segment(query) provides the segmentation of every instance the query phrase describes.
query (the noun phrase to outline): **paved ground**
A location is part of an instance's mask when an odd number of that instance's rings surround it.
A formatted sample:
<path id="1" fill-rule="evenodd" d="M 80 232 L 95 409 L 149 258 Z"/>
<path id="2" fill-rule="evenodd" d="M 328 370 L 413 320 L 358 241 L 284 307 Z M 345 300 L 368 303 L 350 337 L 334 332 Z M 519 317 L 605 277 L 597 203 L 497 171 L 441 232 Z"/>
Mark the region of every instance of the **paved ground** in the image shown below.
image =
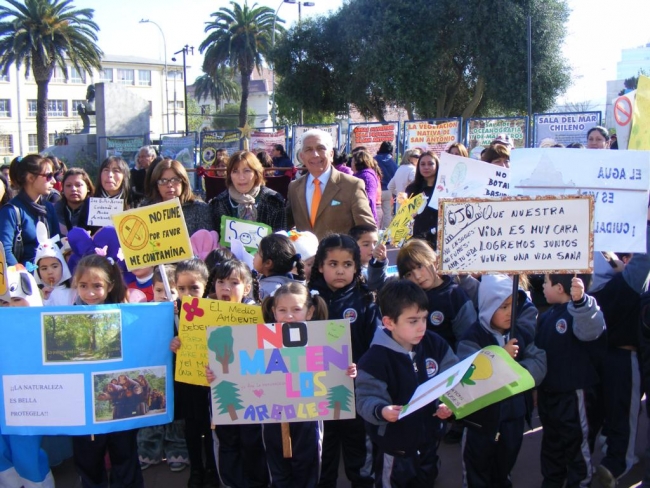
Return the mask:
<path id="1" fill-rule="evenodd" d="M 515 487 L 532 488 L 541 486 L 541 476 L 539 466 L 539 452 L 541 440 L 541 430 L 537 418 L 534 423 L 534 429 L 526 433 L 517 464 L 513 472 L 513 483 Z M 442 444 L 440 451 L 442 463 L 441 472 L 436 484 L 436 488 L 461 488 L 461 468 L 460 449 L 459 445 L 446 445 Z M 158 465 L 144 471 L 145 483 L 148 488 L 185 488 L 189 474 L 189 468 L 180 473 L 171 473 L 165 465 Z M 619 487 L 623 488 L 640 486 L 644 471 L 643 454 L 646 443 L 646 433 L 648 422 L 644 407 L 640 417 L 636 454 L 641 460 L 619 483 Z M 60 466 L 53 469 L 57 488 L 76 488 L 80 486 L 71 460 L 67 460 Z M 341 470 L 338 488 L 346 488 L 351 486 Z M 595 481 L 591 487 L 600 488 L 599 484 Z"/>

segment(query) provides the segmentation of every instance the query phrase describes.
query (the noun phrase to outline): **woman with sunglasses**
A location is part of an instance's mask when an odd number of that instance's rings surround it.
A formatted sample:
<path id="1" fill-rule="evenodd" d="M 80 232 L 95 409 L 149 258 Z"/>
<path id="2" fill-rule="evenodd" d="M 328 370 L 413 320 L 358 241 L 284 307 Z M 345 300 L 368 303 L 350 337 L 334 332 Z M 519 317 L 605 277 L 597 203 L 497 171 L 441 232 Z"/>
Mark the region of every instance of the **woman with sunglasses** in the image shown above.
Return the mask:
<path id="1" fill-rule="evenodd" d="M 36 233 L 36 225 L 39 221 L 44 223 L 48 231 L 49 238 L 59 234 L 59 224 L 54 207 L 51 203 L 45 200 L 54 184 L 54 173 L 53 166 L 51 161 L 35 153 L 21 158 L 15 158 L 10 164 L 10 177 L 13 185 L 19 190 L 17 195 L 0 209 L 0 241 L 3 245 L 8 266 L 22 263 L 33 262 L 38 244 Z M 21 247 L 13 248 L 19 241 L 22 242 L 22 253 L 17 256 L 13 253 Z"/>

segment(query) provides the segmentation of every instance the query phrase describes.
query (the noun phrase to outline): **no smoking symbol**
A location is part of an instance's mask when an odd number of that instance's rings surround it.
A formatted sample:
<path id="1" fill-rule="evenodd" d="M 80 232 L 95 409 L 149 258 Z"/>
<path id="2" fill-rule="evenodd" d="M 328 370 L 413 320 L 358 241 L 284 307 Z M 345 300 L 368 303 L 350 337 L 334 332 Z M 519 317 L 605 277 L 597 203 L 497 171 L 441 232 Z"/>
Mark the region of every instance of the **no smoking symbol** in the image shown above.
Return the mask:
<path id="1" fill-rule="evenodd" d="M 149 233 L 144 221 L 138 217 L 133 215 L 125 217 L 122 221 L 119 228 L 120 234 L 123 238 L 123 242 L 125 246 L 134 251 L 142 250 L 147 244 L 149 240 Z"/>
<path id="2" fill-rule="evenodd" d="M 623 97 L 618 99 L 615 105 L 614 110 L 614 116 L 616 121 L 619 125 L 624 126 L 628 125 L 631 120 L 632 116 L 632 105 L 630 101 L 627 97 Z"/>

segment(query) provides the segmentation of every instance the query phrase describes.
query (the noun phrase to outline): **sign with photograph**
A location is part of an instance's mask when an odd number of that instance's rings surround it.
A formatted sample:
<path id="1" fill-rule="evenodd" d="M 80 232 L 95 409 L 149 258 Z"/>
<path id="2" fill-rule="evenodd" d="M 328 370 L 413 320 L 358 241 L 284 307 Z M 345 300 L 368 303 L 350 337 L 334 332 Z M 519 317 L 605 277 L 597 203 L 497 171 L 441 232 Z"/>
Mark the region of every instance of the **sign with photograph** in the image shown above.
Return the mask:
<path id="1" fill-rule="evenodd" d="M 168 302 L 152 304 L 130 304 L 87 306 L 0 308 L 0 321 L 6 329 L 12 328 L 0 344 L 0 354 L 3 358 L 2 379 L 2 400 L 0 404 L 0 424 L 3 434 L 42 435 L 71 435 L 98 434 L 169 423 L 173 420 L 173 390 L 172 357 L 169 344 L 173 336 L 173 305 Z"/>
<path id="2" fill-rule="evenodd" d="M 225 149 L 229 155 L 239 150 L 240 148 L 240 140 L 238 131 L 216 131 L 212 132 L 201 132 L 200 137 L 200 148 L 201 156 L 200 160 L 202 165 L 208 167 L 212 165 L 216 159 L 216 153 L 218 149 Z"/>
<path id="3" fill-rule="evenodd" d="M 137 156 L 140 148 L 145 145 L 145 136 L 116 136 L 114 137 L 106 137 L 106 157 L 116 156 L 123 158 L 129 167 L 135 167 L 137 162 Z"/>

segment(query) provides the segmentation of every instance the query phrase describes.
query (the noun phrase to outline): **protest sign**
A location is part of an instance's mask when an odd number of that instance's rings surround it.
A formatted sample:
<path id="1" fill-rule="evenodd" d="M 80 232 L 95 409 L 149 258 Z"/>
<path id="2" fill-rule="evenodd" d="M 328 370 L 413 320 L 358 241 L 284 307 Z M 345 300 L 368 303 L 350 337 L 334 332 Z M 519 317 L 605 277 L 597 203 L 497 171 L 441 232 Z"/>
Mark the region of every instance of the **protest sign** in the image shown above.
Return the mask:
<path id="1" fill-rule="evenodd" d="M 527 129 L 528 117 L 503 117 L 501 118 L 483 118 L 469 119 L 467 122 L 467 147 L 473 157 L 476 153 L 477 160 L 480 156 L 480 152 L 483 148 L 488 146 L 501 134 L 509 135 L 516 149 L 526 147 Z"/>
<path id="2" fill-rule="evenodd" d="M 503 197 L 499 199 L 440 199 L 438 235 L 439 273 L 554 273 L 559 272 L 590 273 L 593 266 L 592 231 L 594 208 L 593 197 L 585 195 L 560 197 Z"/>
<path id="3" fill-rule="evenodd" d="M 273 132 L 252 131 L 249 138 L 251 151 L 256 152 L 263 150 L 267 152 L 270 155 L 276 144 L 286 145 L 286 133 L 284 129 Z"/>
<path id="4" fill-rule="evenodd" d="M 433 195 L 429 202 L 431 208 L 438 209 L 438 198 L 488 197 L 505 196 L 509 195 L 510 188 L 509 184 L 510 180 L 509 175 L 510 169 L 474 159 L 457 156 L 444 152 L 440 156 L 440 163 Z"/>
<path id="5" fill-rule="evenodd" d="M 399 126 L 399 122 L 388 122 L 386 123 L 376 123 L 350 124 L 349 129 L 349 135 L 348 139 L 351 150 L 359 146 L 365 147 L 367 152 L 373 156 L 377 153 L 383 141 L 391 142 L 395 147 Z"/>
<path id="6" fill-rule="evenodd" d="M 111 216 L 124 211 L 124 199 L 101 198 L 91 197 L 89 203 L 89 209 L 87 223 L 90 226 L 112 226 L 112 221 Z"/>
<path id="7" fill-rule="evenodd" d="M 334 148 L 339 148 L 341 144 L 340 137 L 340 126 L 337 124 L 330 124 L 326 125 L 302 126 L 294 125 L 292 129 L 293 136 L 292 153 L 292 161 L 299 161 L 297 155 L 300 149 L 300 143 L 302 134 L 311 129 L 319 129 L 329 133 L 332 137 Z"/>
<path id="8" fill-rule="evenodd" d="M 139 150 L 145 143 L 145 137 L 141 136 L 118 136 L 116 137 L 106 137 L 106 157 L 116 156 L 124 159 L 128 166 L 135 167 Z"/>
<path id="9" fill-rule="evenodd" d="M 173 305 L 168 302 L 152 304 L 130 304 L 87 306 L 0 308 L 0 322 L 11 329 L 0 344 L 0 354 L 3 358 L 2 377 L 2 400 L 0 404 L 0 425 L 3 434 L 44 435 L 71 435 L 98 434 L 169 423 L 173 420 L 173 391 L 172 356 L 169 346 L 173 333 Z"/>
<path id="10" fill-rule="evenodd" d="M 615 132 L 617 137 L 618 147 L 619 150 L 623 150 L 628 149 L 629 139 L 632 126 L 633 108 L 635 103 L 636 93 L 636 89 L 616 98 L 613 102 L 613 107 Z"/>
<path id="11" fill-rule="evenodd" d="M 173 263 L 194 257 L 182 210 L 178 198 L 173 200 L 131 210 L 111 216 L 117 233 L 126 265 L 129 271 L 160 264 Z"/>
<path id="12" fill-rule="evenodd" d="M 460 142 L 461 138 L 461 119 L 444 119 L 436 120 L 430 120 L 414 121 L 405 123 L 404 139 L 404 150 L 419 148 L 423 151 L 433 151 L 439 155 L 443 152 L 448 145 L 454 142 Z"/>
<path id="13" fill-rule="evenodd" d="M 641 150 L 646 150 L 650 149 L 650 80 L 647 76 L 639 75 L 634 105 L 633 108 L 632 127 L 629 140 L 628 149 Z"/>
<path id="14" fill-rule="evenodd" d="M 576 151 L 569 149 L 522 149 L 511 152 L 511 195 L 561 195 L 592 194 L 595 200 L 594 251 L 646 252 L 646 227 L 648 202 L 648 188 L 650 184 L 650 157 L 647 151 L 614 151 L 600 150 Z"/>
<path id="15" fill-rule="evenodd" d="M 352 363 L 349 319 L 308 322 L 302 322 L 213 327 L 207 329 L 208 354 L 210 366 L 217 379 L 210 385 L 212 390 L 212 420 L 215 425 L 271 423 L 349 419 L 355 417 L 355 409 L 353 380 L 346 375 L 347 368 Z"/>
<path id="16" fill-rule="evenodd" d="M 601 124 L 601 112 L 578 112 L 574 113 L 543 113 L 534 115 L 534 147 L 540 147 L 541 142 L 545 139 L 549 139 L 566 146 L 572 143 L 578 143 L 587 144 L 587 132 L 592 128 Z"/>
<path id="17" fill-rule="evenodd" d="M 210 166 L 215 162 L 216 156 L 216 151 L 219 149 L 226 149 L 229 155 L 240 149 L 240 140 L 238 131 L 217 131 L 215 132 L 201 132 L 200 137 L 200 148 L 201 156 L 200 160 L 203 166 Z"/>
<path id="18" fill-rule="evenodd" d="M 195 168 L 195 157 L 196 133 L 192 132 L 188 134 L 190 135 L 182 136 L 173 135 L 175 136 L 163 135 L 161 138 L 160 153 L 161 157 L 173 159 L 179 161 L 186 170 Z"/>
<path id="19" fill-rule="evenodd" d="M 0 246 L 0 296 L 7 293 L 7 263 L 5 254 L 3 246 Z"/>
<path id="20" fill-rule="evenodd" d="M 395 216 L 388 227 L 383 233 L 381 242 L 385 244 L 389 242 L 394 246 L 399 247 L 412 236 L 413 228 L 413 219 L 415 215 L 421 213 L 426 204 L 426 198 L 423 192 L 402 202 Z"/>
<path id="21" fill-rule="evenodd" d="M 188 297 L 184 297 L 181 306 L 179 329 L 179 337 L 181 341 L 181 347 L 177 353 L 175 377 L 176 381 L 195 385 L 208 386 L 205 376 L 205 367 L 208 363 L 208 350 L 206 336 L 206 331 L 209 326 L 220 326 L 240 324 L 255 324 L 263 322 L 261 307 L 257 306 L 207 299 Z"/>
<path id="22" fill-rule="evenodd" d="M 261 239 L 267 235 L 273 233 L 272 228 L 268 225 L 261 223 L 249 221 L 223 215 L 221 221 L 220 233 L 221 237 L 220 243 L 222 246 L 231 247 L 231 243 L 236 240 L 240 241 L 244 246 L 246 250 L 253 253 L 257 251 Z"/>

